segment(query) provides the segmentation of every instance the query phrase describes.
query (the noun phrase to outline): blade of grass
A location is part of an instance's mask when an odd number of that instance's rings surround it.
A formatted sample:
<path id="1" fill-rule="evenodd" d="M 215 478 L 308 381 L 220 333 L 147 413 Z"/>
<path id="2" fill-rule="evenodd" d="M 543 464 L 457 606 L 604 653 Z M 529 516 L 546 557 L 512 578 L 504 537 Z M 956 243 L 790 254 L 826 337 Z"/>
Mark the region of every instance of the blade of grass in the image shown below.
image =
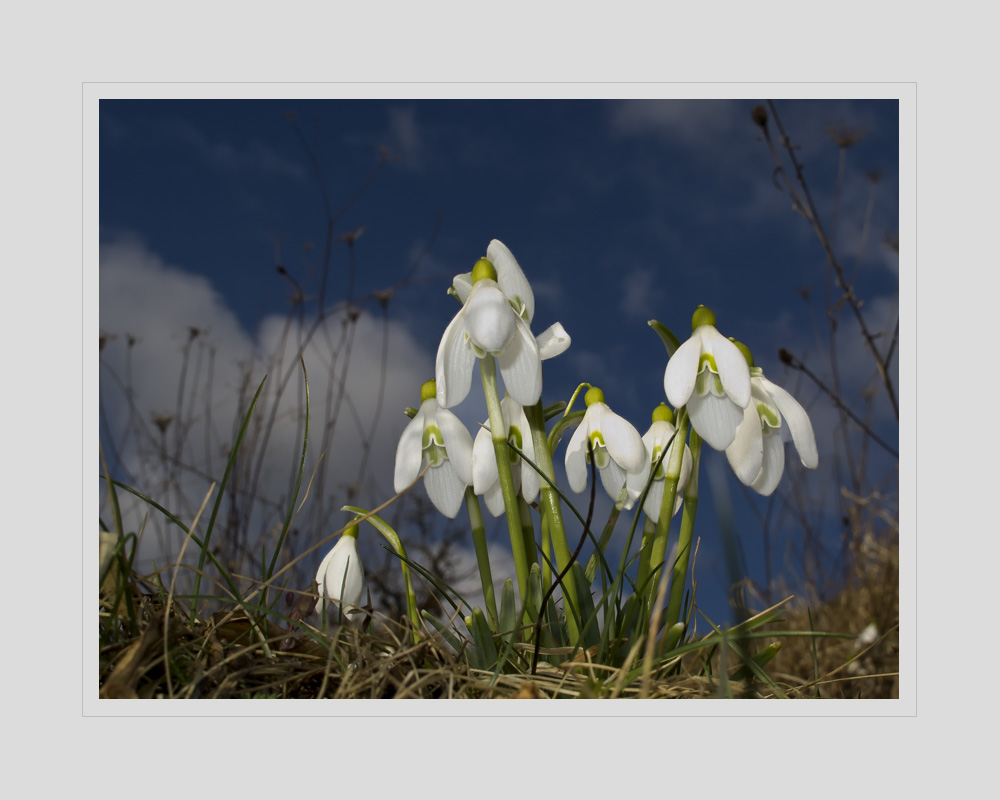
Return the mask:
<path id="1" fill-rule="evenodd" d="M 226 487 L 255 407 L 268 377 L 266 375 L 259 385 L 248 409 L 245 415 L 233 448 L 230 454 L 207 527 L 205 537 L 201 549 L 193 591 L 194 599 L 191 606 L 190 621 L 194 623 L 197 613 L 197 605 L 201 576 L 209 549 L 209 543 L 224 496 Z"/>

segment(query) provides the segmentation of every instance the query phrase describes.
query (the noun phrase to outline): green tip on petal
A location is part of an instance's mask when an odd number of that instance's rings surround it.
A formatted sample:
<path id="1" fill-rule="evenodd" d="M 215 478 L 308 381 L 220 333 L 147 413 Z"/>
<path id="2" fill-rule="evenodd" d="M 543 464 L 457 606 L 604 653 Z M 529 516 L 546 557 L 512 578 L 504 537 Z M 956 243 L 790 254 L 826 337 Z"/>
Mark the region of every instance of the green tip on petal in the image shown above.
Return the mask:
<path id="1" fill-rule="evenodd" d="M 497 273 L 492 263 L 487 258 L 482 258 L 477 261 L 472 270 L 471 279 L 473 284 L 482 279 L 497 280 Z"/>
<path id="2" fill-rule="evenodd" d="M 357 539 L 358 535 L 358 527 L 355 525 L 351 525 L 344 531 L 342 535 L 350 537 Z"/>
<path id="3" fill-rule="evenodd" d="M 596 402 L 604 402 L 604 395 L 601 389 L 592 386 L 585 394 L 585 403 L 588 407 Z"/>
<path id="4" fill-rule="evenodd" d="M 652 414 L 652 422 L 663 421 L 673 423 L 674 417 L 673 413 L 669 407 L 665 403 L 661 402 L 654 410 Z"/>
<path id="5" fill-rule="evenodd" d="M 432 379 L 422 383 L 420 393 L 421 399 L 421 403 L 429 399 L 436 397 L 436 383 L 434 379 Z"/>
<path id="6" fill-rule="evenodd" d="M 716 320 L 714 313 L 710 309 L 703 305 L 699 305 L 692 316 L 692 330 L 703 325 L 708 325 L 715 326 Z"/>
<path id="7" fill-rule="evenodd" d="M 746 360 L 749 367 L 754 367 L 754 360 L 750 349 L 743 343 L 735 340 L 732 336 L 728 339 L 733 342 L 743 355 Z"/>

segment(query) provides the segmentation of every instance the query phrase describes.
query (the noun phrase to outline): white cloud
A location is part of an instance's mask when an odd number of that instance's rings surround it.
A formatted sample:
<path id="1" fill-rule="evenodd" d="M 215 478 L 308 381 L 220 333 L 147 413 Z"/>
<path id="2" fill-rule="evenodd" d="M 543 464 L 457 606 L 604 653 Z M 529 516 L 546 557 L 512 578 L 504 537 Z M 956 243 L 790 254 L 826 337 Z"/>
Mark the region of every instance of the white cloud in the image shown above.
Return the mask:
<path id="1" fill-rule="evenodd" d="M 636 265 L 631 268 L 621 282 L 622 294 L 619 304 L 620 309 L 626 316 L 646 319 L 656 316 L 657 309 L 664 302 L 664 294 L 657 284 L 658 279 L 662 279 L 663 271 L 650 267 L 644 267 Z"/>
<path id="2" fill-rule="evenodd" d="M 143 479 L 139 487 L 189 522 L 211 481 L 221 479 L 228 450 L 258 383 L 269 375 L 241 450 L 242 470 L 230 484 L 230 490 L 253 493 L 257 510 L 248 527 L 248 535 L 262 534 L 283 519 L 302 446 L 304 403 L 298 353 L 304 331 L 279 316 L 264 318 L 254 338 L 245 332 L 210 281 L 168 264 L 134 238 L 103 244 L 100 259 L 100 328 L 111 337 L 102 350 L 101 395 L 110 436 L 101 436 L 107 447 L 112 442 L 129 474 Z M 366 312 L 356 319 L 343 400 L 338 401 L 347 354 L 344 319 L 340 316 L 329 319 L 302 350 L 310 385 L 311 413 L 308 452 L 300 501 L 325 444 L 322 483 L 313 486 L 300 522 L 315 520 L 331 527 L 307 532 L 309 547 L 347 518 L 336 509 L 348 501 L 346 487 L 357 480 L 368 432 L 379 409 L 379 390 L 382 373 L 382 320 Z M 433 371 L 433 356 L 401 325 L 390 321 L 381 406 L 363 486 L 355 502 L 376 504 L 390 499 L 396 442 L 407 420 L 401 409 L 419 404 L 419 386 Z M 179 538 L 154 514 L 147 526 L 158 547 L 143 546 L 146 559 L 176 549 Z M 150 509 L 140 503 L 126 503 L 127 529 L 138 530 Z M 163 435 L 152 421 L 154 415 L 175 415 Z M 181 461 L 196 469 L 177 473 L 170 458 L 179 450 Z M 182 373 L 186 382 L 179 416 L 177 395 Z M 261 452 L 259 483 L 251 484 Z M 200 332 L 191 339 L 191 326 Z"/>
<path id="3" fill-rule="evenodd" d="M 399 157 L 401 165 L 416 171 L 421 171 L 424 166 L 424 145 L 422 132 L 416 117 L 416 109 L 411 106 L 406 107 L 392 107 L 388 109 L 388 145 L 393 154 Z"/>
<path id="4" fill-rule="evenodd" d="M 736 101 L 726 100 L 624 100 L 613 104 L 611 121 L 613 130 L 624 135 L 660 135 L 683 144 L 698 146 L 705 144 L 707 138 L 715 139 L 732 131 Z"/>
<path id="5" fill-rule="evenodd" d="M 231 171 L 246 170 L 253 170 L 272 173 L 302 181 L 306 176 L 304 168 L 298 163 L 282 156 L 262 142 L 255 140 L 242 148 L 225 141 L 214 141 L 201 131 L 186 121 L 176 119 L 163 126 L 163 131 L 176 140 L 191 147 L 206 161 L 215 167 Z"/>

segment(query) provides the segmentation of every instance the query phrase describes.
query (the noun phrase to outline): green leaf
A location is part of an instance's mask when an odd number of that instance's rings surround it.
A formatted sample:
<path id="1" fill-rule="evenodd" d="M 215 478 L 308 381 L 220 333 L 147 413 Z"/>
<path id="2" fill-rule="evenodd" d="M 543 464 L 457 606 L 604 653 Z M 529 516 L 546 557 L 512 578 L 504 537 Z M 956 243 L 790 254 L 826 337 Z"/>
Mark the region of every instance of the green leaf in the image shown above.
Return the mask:
<path id="1" fill-rule="evenodd" d="M 554 453 L 562 437 L 569 431 L 578 427 L 586 412 L 581 410 L 572 412 L 561 419 L 548 434 L 550 452 Z"/>
<path id="2" fill-rule="evenodd" d="M 656 320 L 649 320 L 648 324 L 660 337 L 668 353 L 668 357 L 672 357 L 676 351 L 680 346 L 680 342 L 676 336 L 664 325 Z"/>
<path id="3" fill-rule="evenodd" d="M 545 407 L 543 411 L 544 420 L 547 422 L 564 411 L 567 405 L 566 401 L 557 401 L 557 402 Z"/>
<path id="4" fill-rule="evenodd" d="M 526 608 L 528 615 L 530 621 L 534 624 L 538 619 L 541 607 L 541 600 L 544 594 L 541 581 L 541 569 L 538 563 L 532 563 L 529 571 L 528 588 L 526 599 Z"/>
<path id="5" fill-rule="evenodd" d="M 443 622 L 432 615 L 428 611 L 424 610 L 422 614 L 423 619 L 431 623 L 434 627 L 459 656 L 466 648 L 466 644 L 460 641 L 451 629 Z"/>
<path id="6" fill-rule="evenodd" d="M 610 567 L 604 559 L 604 552 L 610 540 L 622 510 L 622 504 L 627 497 L 627 490 L 624 485 L 617 501 L 612 508 L 608 520 L 599 538 L 595 551 L 591 556 L 586 566 L 585 573 L 588 582 L 592 582 L 596 576 L 599 563 L 603 564 L 606 573 L 610 576 Z"/>
<path id="7" fill-rule="evenodd" d="M 470 630 L 476 648 L 480 656 L 481 669 L 488 669 L 498 662 L 498 654 L 494 640 L 487 623 L 484 612 L 477 606 L 472 613 Z M 466 618 L 467 626 L 471 618 Z"/>
<path id="8" fill-rule="evenodd" d="M 580 627 L 583 631 L 584 647 L 590 647 L 598 644 L 600 640 L 600 634 L 598 628 L 596 612 L 591 589 L 591 581 L 586 576 L 582 565 L 578 562 L 574 562 L 571 568 L 571 574 L 576 584 L 577 596 L 580 606 L 579 611 L 581 623 Z"/>
<path id="9" fill-rule="evenodd" d="M 752 663 L 761 668 L 773 658 L 781 648 L 781 641 L 772 642 L 752 657 Z M 748 663 L 742 667 L 730 676 L 730 680 L 736 681 L 748 679 L 755 674 Z"/>
<path id="10" fill-rule="evenodd" d="M 513 578 L 508 578 L 503 585 L 500 610 L 499 632 L 506 642 L 513 643 L 515 637 L 517 621 L 516 616 L 516 603 L 513 582 Z"/>

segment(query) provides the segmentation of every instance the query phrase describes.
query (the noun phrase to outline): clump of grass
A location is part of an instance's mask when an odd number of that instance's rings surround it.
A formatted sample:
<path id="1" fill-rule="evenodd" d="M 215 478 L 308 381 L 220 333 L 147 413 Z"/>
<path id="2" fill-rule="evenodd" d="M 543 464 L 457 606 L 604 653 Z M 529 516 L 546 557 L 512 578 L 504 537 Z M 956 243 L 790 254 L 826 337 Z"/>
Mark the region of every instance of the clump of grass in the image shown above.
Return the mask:
<path id="1" fill-rule="evenodd" d="M 508 659 L 504 672 L 472 667 L 465 651 L 472 643 L 457 637 L 458 651 L 442 637 L 423 631 L 415 638 L 407 618 L 397 622 L 370 615 L 362 625 L 346 624 L 326 632 L 301 619 L 301 609 L 311 607 L 315 599 L 301 594 L 301 604 L 289 596 L 285 613 L 248 613 L 237 604 L 226 605 L 205 618 L 193 617 L 181 601 L 167 598 L 133 573 L 123 586 L 129 600 L 103 592 L 99 620 L 102 640 L 99 677 L 101 698 L 161 699 L 629 699 L 892 697 L 897 663 L 894 628 L 859 658 L 854 634 L 866 603 L 858 588 L 813 612 L 811 629 L 802 611 L 790 612 L 780 625 L 767 622 L 783 611 L 782 604 L 763 613 L 729 631 L 714 630 L 646 664 L 632 657 L 617 665 L 595 663 L 588 649 L 572 654 L 568 648 L 544 648 L 535 674 L 530 674 L 531 646 L 519 645 L 521 658 Z M 847 626 L 838 633 L 819 631 L 825 622 Z M 740 657 L 756 650 L 756 657 Z"/>

